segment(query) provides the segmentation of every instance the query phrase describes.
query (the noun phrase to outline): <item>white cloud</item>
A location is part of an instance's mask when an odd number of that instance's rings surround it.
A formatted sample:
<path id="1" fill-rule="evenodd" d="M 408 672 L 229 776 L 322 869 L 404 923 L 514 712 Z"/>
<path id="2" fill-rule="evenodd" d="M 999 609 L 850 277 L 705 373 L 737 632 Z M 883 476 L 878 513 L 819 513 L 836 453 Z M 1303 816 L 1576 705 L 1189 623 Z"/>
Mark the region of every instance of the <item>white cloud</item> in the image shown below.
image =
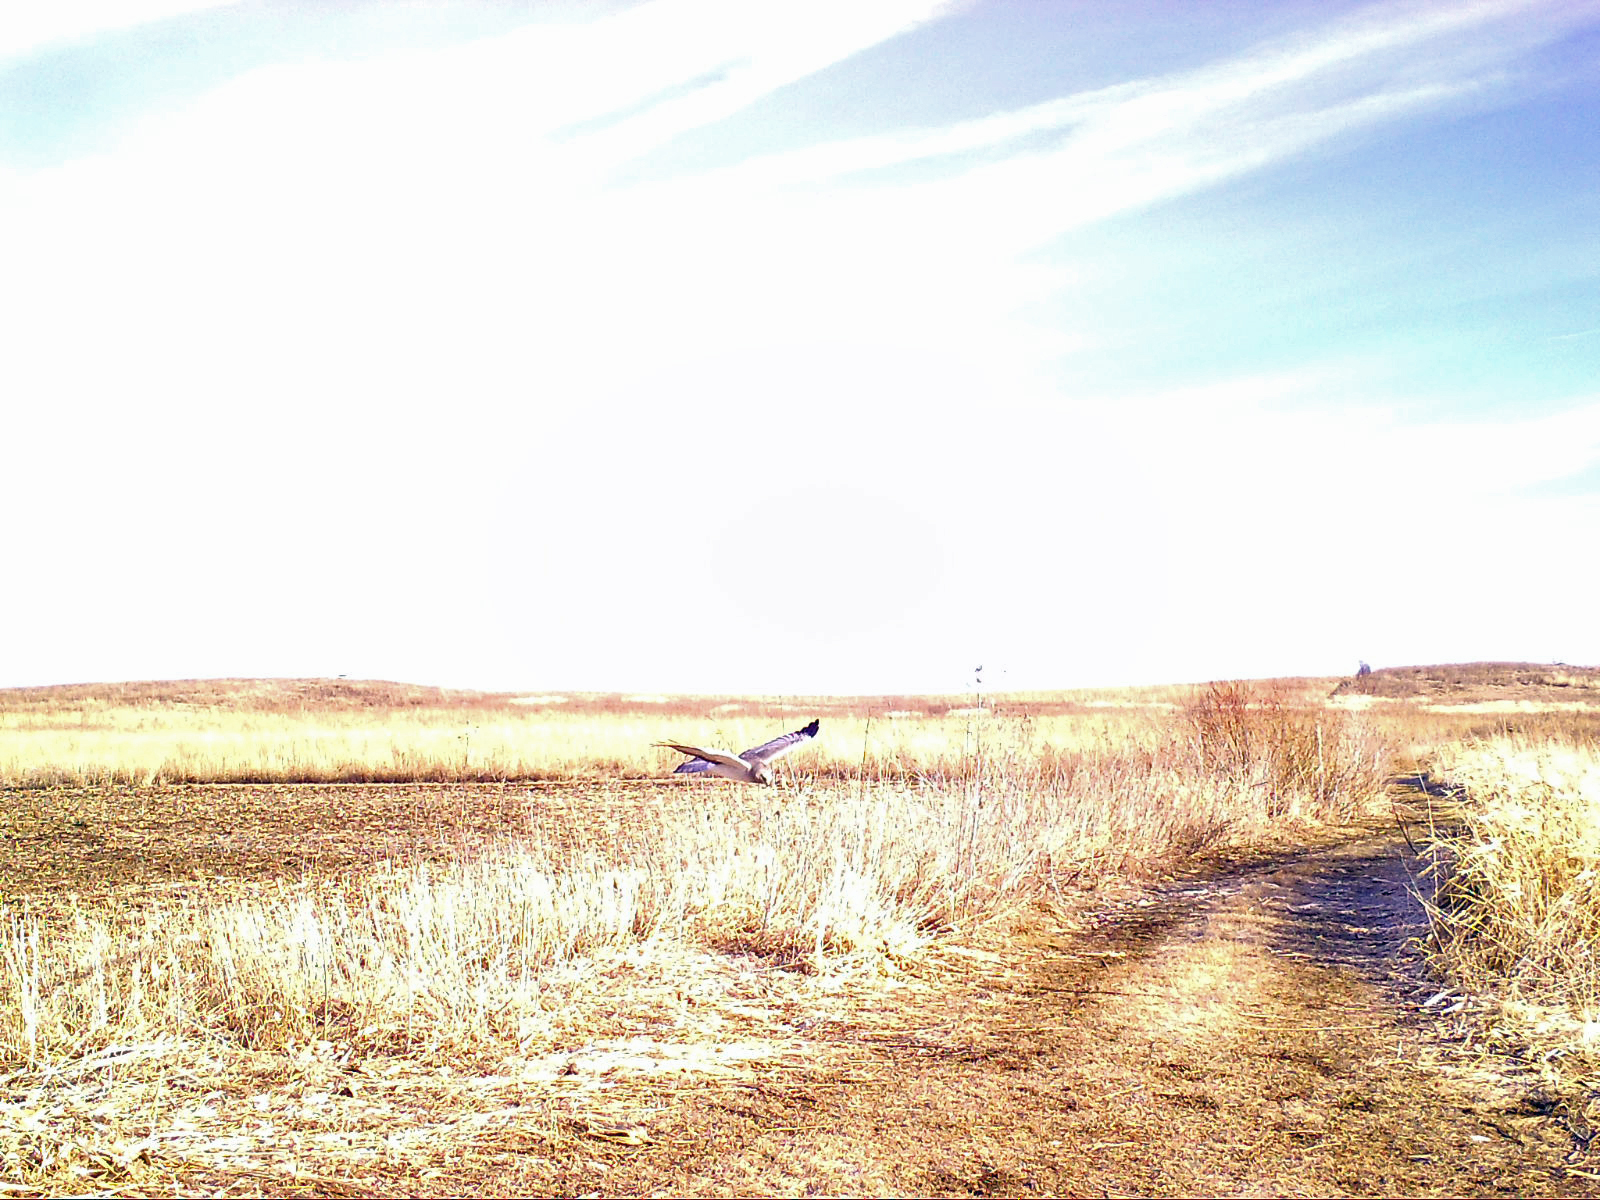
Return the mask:
<path id="1" fill-rule="evenodd" d="M 1228 61 L 943 127 L 768 153 L 723 169 L 623 184 L 615 168 L 939 13 L 935 3 L 756 6 L 711 0 L 659 0 L 575 27 L 548 24 L 445 50 L 251 71 L 176 115 L 151 115 L 112 153 L 10 178 L 0 217 L 8 275 L 0 320 L 10 333 L 11 444 L 31 447 L 12 469 L 15 489 L 56 498 L 25 535 L 36 566 L 74 580 L 96 565 L 128 583 L 102 653 L 141 627 L 226 648 L 231 628 L 262 626 L 259 659 L 295 652 L 297 672 L 344 652 L 374 662 L 421 630 L 438 640 L 412 651 L 442 680 L 453 662 L 504 663 L 508 639 L 557 686 L 761 687 L 759 680 L 674 679 L 658 635 L 759 637 L 806 620 L 768 595 L 798 595 L 823 629 L 787 667 L 816 687 L 870 687 L 898 662 L 918 686 L 934 686 L 924 659 L 1008 646 L 1018 686 L 1114 672 L 1126 652 L 1094 646 L 1140 639 L 1177 674 L 1220 673 L 1241 648 L 1405 630 L 1461 633 L 1513 590 L 1501 575 L 1448 613 L 1391 618 L 1392 596 L 1359 573 L 1418 558 L 1456 564 L 1487 541 L 1553 555 L 1594 513 L 1520 494 L 1595 461 L 1600 409 L 1509 423 L 1403 425 L 1380 396 L 1363 404 L 1360 369 L 1314 363 L 1147 394 L 1113 380 L 1069 395 L 1053 381 L 1055 359 L 1092 344 L 1092 330 L 1049 325 L 1035 307 L 1075 284 L 1079 268 L 1034 257 L 1060 233 L 1201 189 L 1383 125 L 1515 89 L 1514 56 L 1561 31 L 1567 9 L 1511 3 L 1373 10 Z M 731 581 L 683 565 L 698 539 L 745 545 L 792 510 L 810 537 Z M 174 615 L 159 580 L 171 562 L 200 563 L 227 604 Z M 261 563 L 329 582 L 324 589 L 260 584 Z M 540 629 L 615 658 L 603 664 L 534 641 Z M 944 159 L 947 171 L 914 180 L 895 168 Z M 596 676 L 638 663 L 639 679 Z"/>
<path id="2" fill-rule="evenodd" d="M 19 57 L 56 44 L 70 42 L 198 11 L 227 7 L 237 0 L 51 0 L 50 4 L 8 4 L 4 22 L 0 24 L 0 58 Z"/>
<path id="3" fill-rule="evenodd" d="M 1206 67 L 1079 94 L 940 128 L 846 140 L 754 159 L 710 176 L 717 186 L 746 192 L 839 180 L 908 163 L 950 158 L 951 176 L 944 182 L 881 187 L 886 209 L 902 210 L 905 193 L 933 203 L 929 224 L 960 212 L 990 214 L 970 235 L 1003 237 L 1012 248 L 1034 244 L 1070 228 L 1200 188 L 1304 151 L 1333 137 L 1433 109 L 1488 88 L 1512 86 L 1503 64 L 1568 30 L 1582 14 L 1528 0 L 1444 7 L 1379 6 L 1322 29 Z M 1041 151 L 1028 143 L 1055 133 L 1057 145 Z M 1008 151 L 998 162 L 962 157 Z M 1019 201 L 1037 198 L 1032 210 Z"/>
<path id="4" fill-rule="evenodd" d="M 176 334 L 222 372 L 261 326 L 300 312 L 284 332 L 311 340 L 310 357 L 337 360 L 351 344 L 382 349 L 385 333 L 413 317 L 437 329 L 442 352 L 468 328 L 551 330 L 559 359 L 593 360 L 625 329 L 641 351 L 714 332 L 735 345 L 778 327 L 803 340 L 854 329 L 909 342 L 964 338 L 999 361 L 1070 351 L 1082 338 L 1017 322 L 1017 311 L 1064 284 L 1064 275 L 1018 258 L 1063 231 L 1251 171 L 1339 135 L 1436 105 L 1481 85 L 1449 54 L 1433 60 L 1437 76 L 1395 87 L 1351 68 L 1365 57 L 1383 77 L 1394 55 L 1525 6 L 1485 5 L 1350 21 L 1327 34 L 1164 79 L 1129 84 L 923 134 L 829 145 L 662 184 L 619 188 L 606 182 L 611 166 L 938 13 L 938 4 L 749 7 L 703 0 L 662 0 L 576 28 L 546 26 L 435 53 L 408 52 L 364 63 L 269 68 L 249 73 L 178 118 L 151 119 L 118 153 L 20 180 L 12 227 L 30 231 L 15 253 L 19 276 L 34 284 L 15 313 L 23 326 L 49 324 L 33 342 L 55 362 L 62 328 L 91 326 L 133 355 Z M 915 185 L 839 179 L 852 169 L 1011 143 L 1050 130 L 1063 140 Z M 576 122 L 644 103 L 642 110 L 588 132 L 568 132 Z M 339 323 L 340 339 L 318 351 L 311 325 Z M 583 368 L 548 361 L 545 372 L 565 387 Z"/>

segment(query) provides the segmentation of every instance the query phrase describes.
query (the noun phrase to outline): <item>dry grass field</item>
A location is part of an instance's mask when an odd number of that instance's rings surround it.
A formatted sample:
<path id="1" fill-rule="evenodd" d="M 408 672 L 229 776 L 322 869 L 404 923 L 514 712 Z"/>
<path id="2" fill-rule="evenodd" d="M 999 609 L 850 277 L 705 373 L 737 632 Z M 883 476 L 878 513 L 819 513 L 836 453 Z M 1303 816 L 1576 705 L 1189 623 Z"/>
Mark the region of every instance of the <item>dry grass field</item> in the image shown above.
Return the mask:
<path id="1" fill-rule="evenodd" d="M 1074 693 L 861 698 L 494 695 L 345 680 L 211 681 L 0 690 L 0 1191 L 11 1194 L 713 1193 L 1215 1191 L 1383 1192 L 1568 1194 L 1595 1188 L 1584 1121 L 1600 1119 L 1589 1049 L 1600 1011 L 1595 963 L 1598 671 L 1481 664 L 1330 679 Z M 822 739 L 786 759 L 774 789 L 674 776 L 662 738 L 742 749 L 817 716 Z M 1490 1045 L 1522 1064 L 1488 1073 L 1472 1050 Z"/>
<path id="2" fill-rule="evenodd" d="M 1063 696 L 792 698 L 772 700 L 571 694 L 490 695 L 392 684 L 318 680 L 259 681 L 226 680 L 160 685 L 145 684 L 28 689 L 0 693 L 0 782 L 13 786 L 251 782 L 499 782 L 508 780 L 655 779 L 676 757 L 651 748 L 654 741 L 704 738 L 740 749 L 765 739 L 776 726 L 821 717 L 829 734 L 807 756 L 805 770 L 814 779 L 903 778 L 968 771 L 986 749 L 992 754 L 1056 755 L 1095 746 L 1144 728 L 1178 704 L 1179 689 L 1160 690 L 1134 700 L 1114 693 Z M 1300 691 L 1325 691 L 1324 681 L 1306 681 Z"/>

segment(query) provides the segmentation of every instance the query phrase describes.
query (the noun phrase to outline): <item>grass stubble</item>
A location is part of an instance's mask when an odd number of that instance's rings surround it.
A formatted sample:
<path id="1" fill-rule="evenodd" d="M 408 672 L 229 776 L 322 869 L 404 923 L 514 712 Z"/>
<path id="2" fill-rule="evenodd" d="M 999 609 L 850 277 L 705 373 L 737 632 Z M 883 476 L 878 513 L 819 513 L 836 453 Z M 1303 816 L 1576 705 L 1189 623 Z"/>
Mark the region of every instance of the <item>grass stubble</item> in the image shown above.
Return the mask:
<path id="1" fill-rule="evenodd" d="M 632 708 L 542 702 L 504 722 L 543 740 L 520 738 L 526 775 L 577 781 L 567 805 L 529 804 L 524 829 L 444 855 L 396 855 L 361 870 L 75 896 L 58 893 L 0 897 L 0 1178 L 39 1191 L 357 1190 L 400 1185 L 448 1190 L 522 1151 L 591 1158 L 645 1136 L 631 1080 L 722 1076 L 749 1063 L 783 1064 L 797 1054 L 804 1022 L 890 1013 L 896 991 L 936 988 L 980 939 L 1028 910 L 1211 848 L 1351 819 L 1380 797 L 1394 744 L 1427 740 L 1417 727 L 1381 732 L 1371 714 L 1312 703 L 1313 685 L 1226 685 L 1156 697 L 1104 696 L 1051 709 L 1041 698 L 943 706 L 901 697 L 831 714 L 829 750 L 779 793 L 675 781 L 606 836 L 573 842 L 566 827 L 609 805 L 600 768 L 625 776 L 664 770 L 639 744 L 692 725 L 692 714 L 644 697 Z M 482 705 L 441 717 L 439 697 L 387 704 L 365 722 L 335 696 L 175 714 L 155 700 L 76 696 L 79 742 L 38 741 L 0 761 L 13 786 L 216 777 L 202 724 L 215 721 L 230 779 L 349 779 L 367 768 L 347 753 L 354 737 L 380 745 L 403 710 L 444 749 L 407 760 L 413 779 L 483 777 L 471 746 L 503 713 Z M 1442 850 L 1455 865 L 1435 904 L 1442 945 L 1462 948 L 1507 937 L 1459 898 L 1495 894 L 1470 851 Z M 750 744 L 770 731 L 771 711 L 726 698 L 712 715 L 730 745 Z M 1504 978 L 1507 965 L 1458 957 L 1448 965 L 1462 990 Z M 1579 867 L 1551 911 L 1593 913 L 1594 892 Z M 1487 789 L 1466 750 L 1435 768 L 1476 792 Z M 50 726 L 49 705 L 33 697 L 12 729 Z M 250 762 L 250 739 L 298 750 Z M 332 742 L 306 738 L 309 725 L 343 730 Z M 489 777 L 508 775 L 510 758 L 488 755 Z M 119 754 L 136 743 L 144 755 L 130 772 Z M 1594 1000 L 1581 990 L 1562 993 L 1569 1006 Z"/>

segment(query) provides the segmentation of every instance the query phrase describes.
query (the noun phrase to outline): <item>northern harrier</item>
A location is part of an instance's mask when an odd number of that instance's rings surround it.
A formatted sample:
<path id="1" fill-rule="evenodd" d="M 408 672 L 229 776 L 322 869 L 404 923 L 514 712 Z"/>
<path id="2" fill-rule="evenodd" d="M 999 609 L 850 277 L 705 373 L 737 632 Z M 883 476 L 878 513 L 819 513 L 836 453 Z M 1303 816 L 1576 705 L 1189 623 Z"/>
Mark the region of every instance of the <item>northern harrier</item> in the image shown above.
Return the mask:
<path id="1" fill-rule="evenodd" d="M 709 750 L 689 745 L 663 742 L 655 745 L 673 749 L 692 757 L 677 767 L 674 773 L 709 773 L 715 776 L 751 783 L 771 784 L 772 780 L 771 761 L 818 736 L 819 720 L 814 719 L 807 726 L 734 756 L 728 752 Z"/>

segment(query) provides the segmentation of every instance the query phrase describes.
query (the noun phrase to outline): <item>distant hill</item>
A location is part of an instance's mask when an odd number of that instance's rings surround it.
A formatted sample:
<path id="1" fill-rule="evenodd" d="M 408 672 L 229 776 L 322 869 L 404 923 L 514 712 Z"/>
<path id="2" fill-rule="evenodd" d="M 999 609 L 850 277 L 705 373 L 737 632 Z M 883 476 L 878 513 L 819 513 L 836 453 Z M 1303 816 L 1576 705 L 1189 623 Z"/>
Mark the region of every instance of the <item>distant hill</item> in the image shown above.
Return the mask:
<path id="1" fill-rule="evenodd" d="M 0 689 L 0 709 L 49 709 L 71 706 L 101 705 L 109 707 L 176 706 L 275 712 L 309 709 L 430 708 L 498 706 L 507 700 L 503 695 L 387 681 L 315 678 L 305 679 L 268 679 L 153 680 L 149 681 L 67 684 L 37 687 Z"/>
<path id="2" fill-rule="evenodd" d="M 278 713 L 416 709 L 494 712 L 521 717 L 533 711 L 594 714 L 703 715 L 791 719 L 797 715 L 836 714 L 904 709 L 935 716 L 971 703 L 971 697 L 841 697 L 631 694 L 567 691 L 553 692 L 491 692 L 388 681 L 335 678 L 228 678 L 68 684 L 0 689 L 0 712 L 159 708 Z M 1059 693 L 1048 695 L 1056 707 L 1072 707 Z"/>
<path id="3" fill-rule="evenodd" d="M 790 695 L 679 694 L 675 695 L 567 691 L 491 692 L 375 680 L 312 678 L 224 678 L 63 684 L 23 688 L 0 688 L 0 712 L 90 712 L 114 709 L 205 709 L 220 712 L 290 713 L 416 710 L 453 710 L 523 719 L 532 712 L 596 715 L 628 713 L 648 717 L 745 718 L 781 721 L 811 717 L 942 717 L 952 713 L 964 716 L 980 711 L 1056 715 L 1108 708 L 1175 708 L 1189 701 L 1204 684 L 1181 684 L 1051 691 L 813 696 Z M 1271 680 L 1297 701 L 1315 702 L 1326 696 L 1335 678 Z"/>
<path id="4" fill-rule="evenodd" d="M 1332 695 L 1362 695 L 1398 699 L 1424 699 L 1442 703 L 1479 703 L 1500 700 L 1539 702 L 1575 702 L 1600 704 L 1600 668 L 1554 664 L 1479 662 L 1474 663 L 1382 668 L 1343 680 L 1333 690 Z"/>
<path id="5" fill-rule="evenodd" d="M 66 684 L 23 688 L 0 688 L 0 712 L 44 712 L 122 708 L 194 708 L 270 713 L 410 709 L 495 711 L 526 714 L 531 708 L 565 712 L 729 716 L 787 720 L 798 715 L 941 716 L 951 712 L 966 713 L 979 701 L 975 695 L 791 696 L 674 696 L 584 692 L 518 693 L 452 689 L 392 681 L 333 678 L 257 679 L 230 678 Z M 1600 706 L 1600 667 L 1488 662 L 1383 668 L 1339 681 L 1325 677 L 1251 681 L 1275 686 L 1296 702 L 1316 703 L 1321 697 L 1358 695 L 1454 704 L 1512 701 L 1536 703 L 1580 702 Z M 1204 684 L 1175 685 L 984 694 L 981 702 L 990 709 L 1044 715 L 1110 707 L 1183 707 Z"/>

